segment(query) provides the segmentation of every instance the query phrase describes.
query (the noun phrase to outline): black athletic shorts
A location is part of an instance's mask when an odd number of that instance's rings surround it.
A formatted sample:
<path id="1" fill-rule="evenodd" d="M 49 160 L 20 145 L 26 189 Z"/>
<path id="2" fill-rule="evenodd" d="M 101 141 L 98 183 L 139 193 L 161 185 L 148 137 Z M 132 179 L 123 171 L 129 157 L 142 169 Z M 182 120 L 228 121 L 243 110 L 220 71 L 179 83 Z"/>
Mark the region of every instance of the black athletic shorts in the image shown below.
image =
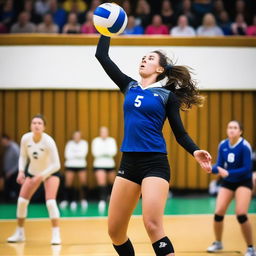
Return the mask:
<path id="1" fill-rule="evenodd" d="M 109 168 L 101 167 L 103 168 L 96 167 L 95 166 L 93 170 L 95 171 L 95 172 L 99 170 L 103 170 L 107 172 L 110 172 L 115 171 L 115 168 Z"/>
<path id="2" fill-rule="evenodd" d="M 147 177 L 159 177 L 165 179 L 168 183 L 170 180 L 170 168 L 166 154 L 157 152 L 124 152 L 122 156 L 120 167 L 118 171 L 117 176 L 127 179 L 141 185 L 143 179 Z"/>
<path id="3" fill-rule="evenodd" d="M 65 167 L 66 172 L 67 171 L 78 172 L 82 171 L 86 171 L 86 167 L 82 168 L 72 167 Z"/>
<path id="4" fill-rule="evenodd" d="M 221 187 L 224 187 L 233 191 L 235 191 L 237 188 L 243 186 L 241 187 L 246 187 L 252 190 L 253 188 L 253 186 L 252 179 L 246 179 L 248 180 L 244 180 L 239 182 L 234 182 L 236 183 L 229 182 L 225 180 L 222 180 L 221 183 Z"/>
<path id="5" fill-rule="evenodd" d="M 54 176 L 61 177 L 60 171 L 58 171 L 54 173 L 49 176 L 50 178 L 50 176 Z M 25 172 L 25 177 L 30 177 L 30 178 L 35 176 L 30 174 L 26 171 Z"/>

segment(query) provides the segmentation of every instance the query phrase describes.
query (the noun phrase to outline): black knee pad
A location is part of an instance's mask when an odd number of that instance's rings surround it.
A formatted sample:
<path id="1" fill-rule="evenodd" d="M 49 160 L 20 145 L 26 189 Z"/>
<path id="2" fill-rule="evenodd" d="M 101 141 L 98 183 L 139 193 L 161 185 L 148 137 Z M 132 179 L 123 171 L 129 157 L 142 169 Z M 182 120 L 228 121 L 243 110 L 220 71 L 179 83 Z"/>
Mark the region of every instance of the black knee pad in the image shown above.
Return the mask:
<path id="1" fill-rule="evenodd" d="M 168 237 L 165 237 L 161 239 L 156 242 L 152 245 L 155 252 L 156 256 L 164 256 L 170 253 L 174 253 L 174 249 L 172 244 L 170 240 L 169 241 Z"/>
<path id="2" fill-rule="evenodd" d="M 247 215 L 243 214 L 242 215 L 238 215 L 236 216 L 239 223 L 241 224 L 245 223 L 248 219 Z"/>
<path id="3" fill-rule="evenodd" d="M 224 216 L 215 214 L 214 216 L 214 220 L 217 222 L 222 222 L 224 218 Z"/>

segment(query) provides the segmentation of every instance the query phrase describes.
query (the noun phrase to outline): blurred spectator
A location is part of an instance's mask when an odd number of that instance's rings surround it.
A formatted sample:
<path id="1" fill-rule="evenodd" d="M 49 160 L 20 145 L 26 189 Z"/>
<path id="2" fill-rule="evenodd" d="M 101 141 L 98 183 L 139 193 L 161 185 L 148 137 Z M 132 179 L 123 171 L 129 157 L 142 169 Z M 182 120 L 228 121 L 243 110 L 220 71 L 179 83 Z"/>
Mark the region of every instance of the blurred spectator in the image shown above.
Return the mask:
<path id="1" fill-rule="evenodd" d="M 19 147 L 18 144 L 11 140 L 8 135 L 3 134 L 1 138 L 1 145 L 2 145 L 4 149 L 3 158 L 3 163 L 4 185 L 5 202 L 12 201 L 16 201 L 18 197 L 19 186 L 16 181 L 17 176 L 18 172 L 19 151 Z"/>
<path id="2" fill-rule="evenodd" d="M 174 9 L 173 11 L 172 5 L 170 1 L 171 0 L 163 0 L 161 7 L 161 14 L 160 12 L 162 19 L 163 23 L 169 27 L 170 29 L 176 23 L 175 20 L 176 19 Z"/>
<path id="3" fill-rule="evenodd" d="M 50 12 L 52 15 L 54 23 L 57 24 L 60 30 L 61 32 L 62 30 L 62 29 L 65 24 L 67 19 L 67 15 L 66 11 L 58 6 L 57 0 L 50 0 L 49 5 L 50 3 Z"/>
<path id="4" fill-rule="evenodd" d="M 80 3 L 82 3 L 80 1 L 76 1 L 72 0 L 74 1 L 68 1 L 70 4 L 70 6 L 69 10 L 71 10 L 67 13 L 71 14 L 69 13 L 75 13 L 77 17 L 78 22 L 79 24 L 83 24 L 85 21 L 85 14 L 86 6 L 83 6 L 83 8 L 80 7 Z"/>
<path id="5" fill-rule="evenodd" d="M 101 4 L 102 4 L 102 1 L 100 0 L 92 0 L 90 5 L 89 10 L 90 11 L 94 12 L 95 9 Z"/>
<path id="6" fill-rule="evenodd" d="M 1 8 L 0 17 L 0 21 L 2 29 L 2 31 L 4 31 L 9 30 L 13 22 L 15 17 L 15 13 L 13 4 L 13 0 L 7 0 L 4 4 L 2 10 Z"/>
<path id="7" fill-rule="evenodd" d="M 234 18 L 236 18 L 238 14 L 242 14 L 245 20 L 248 21 L 250 20 L 250 15 L 248 10 L 248 6 L 246 6 L 246 4 L 244 0 L 236 0 L 235 7 L 235 14 Z"/>
<path id="8" fill-rule="evenodd" d="M 151 35 L 154 34 L 159 34 L 157 35 L 164 34 L 169 34 L 168 27 L 162 23 L 162 17 L 160 15 L 156 14 L 157 15 L 154 15 L 152 19 L 152 23 L 146 27 L 145 34 Z"/>
<path id="9" fill-rule="evenodd" d="M 223 0 L 215 0 L 214 2 L 213 13 L 217 21 L 218 24 L 220 20 L 220 16 L 223 11 L 225 11 Z"/>
<path id="10" fill-rule="evenodd" d="M 243 13 L 242 15 L 241 13 L 237 15 L 234 23 L 232 23 L 231 28 L 233 35 L 245 35 L 246 33 L 247 25 L 244 19 Z"/>
<path id="11" fill-rule="evenodd" d="M 31 23 L 30 20 L 30 14 L 26 12 L 22 12 L 19 14 L 18 21 L 18 22 L 14 24 L 11 28 L 11 33 L 32 33 L 36 32 L 36 28 L 35 24 Z"/>
<path id="12" fill-rule="evenodd" d="M 68 17 L 68 22 L 65 26 L 64 24 L 63 33 L 71 34 L 75 34 L 80 33 L 80 25 L 77 20 L 77 15 L 74 13 L 70 13 Z"/>
<path id="13" fill-rule="evenodd" d="M 246 35 L 251 36 L 256 36 L 256 15 L 253 16 L 253 21 L 251 26 L 248 26 L 246 31 Z"/>
<path id="14" fill-rule="evenodd" d="M 129 16 L 132 14 L 132 10 L 130 1 L 128 0 L 124 0 L 122 3 L 122 7 L 126 13 L 128 17 Z"/>
<path id="15" fill-rule="evenodd" d="M 86 20 L 84 24 L 82 25 L 81 29 L 81 33 L 89 34 L 93 34 L 97 33 L 97 31 L 95 27 L 94 28 L 93 19 L 93 13 L 92 11 L 88 11 L 86 14 Z"/>
<path id="16" fill-rule="evenodd" d="M 188 20 L 186 16 L 185 15 L 181 15 L 178 20 L 178 25 L 175 27 L 171 29 L 170 34 L 173 36 L 195 36 L 196 34 L 195 29 L 188 25 Z"/>
<path id="17" fill-rule="evenodd" d="M 185 15 L 187 17 L 188 21 L 189 24 L 194 27 L 196 26 L 196 21 L 195 16 L 191 9 L 191 0 L 183 0 L 182 3 L 180 14 L 179 16 L 181 15 Z"/>
<path id="18" fill-rule="evenodd" d="M 38 15 L 43 16 L 48 12 L 49 12 L 50 6 L 49 0 L 36 0 L 35 5 L 35 10 Z"/>
<path id="19" fill-rule="evenodd" d="M 226 11 L 222 11 L 220 14 L 219 19 L 219 25 L 222 30 L 225 36 L 226 35 L 232 35 L 231 26 L 231 22 L 230 22 L 228 13 Z"/>
<path id="20" fill-rule="evenodd" d="M 86 1 L 80 0 L 66 0 L 65 2 L 64 0 L 63 7 L 66 12 L 74 12 L 79 11 L 77 12 L 81 13 L 86 11 L 88 7 Z M 77 10 L 74 10 L 75 9 Z"/>
<path id="21" fill-rule="evenodd" d="M 49 13 L 44 15 L 44 19 L 42 23 L 40 23 L 37 27 L 37 32 L 40 33 L 58 33 L 59 31 L 59 27 L 55 24 L 53 23 L 53 19 L 51 14 Z"/>
<path id="22" fill-rule="evenodd" d="M 24 9 L 22 10 L 28 13 L 29 13 L 31 18 L 30 19 L 32 23 L 38 24 L 38 23 L 42 22 L 42 16 L 37 14 L 35 11 L 34 7 L 33 0 L 25 0 L 24 5 Z"/>
<path id="23" fill-rule="evenodd" d="M 137 35 L 144 34 L 144 30 L 142 26 L 138 25 L 136 25 L 135 17 L 131 15 L 128 17 L 128 21 L 127 26 L 124 31 L 123 34 L 128 35 Z"/>
<path id="24" fill-rule="evenodd" d="M 216 21 L 214 15 L 210 13 L 208 13 L 204 16 L 202 25 L 197 29 L 197 35 L 200 36 L 222 36 L 223 34 L 222 30 L 216 25 Z"/>
<path id="25" fill-rule="evenodd" d="M 98 207 L 101 212 L 105 210 L 106 202 L 108 195 L 108 182 L 112 189 L 112 187 L 114 180 L 116 176 L 115 169 L 115 164 L 114 157 L 117 152 L 117 147 L 115 139 L 111 137 L 109 137 L 109 133 L 108 128 L 104 126 L 100 128 L 100 136 L 93 139 L 92 144 L 92 153 L 94 157 L 93 167 L 94 169 L 97 182 L 99 189 L 99 197 L 100 201 L 99 202 Z"/>
<path id="26" fill-rule="evenodd" d="M 144 29 L 150 24 L 151 20 L 151 10 L 150 6 L 146 0 L 138 0 L 135 11 L 136 25 L 139 25 L 143 27 Z"/>
<path id="27" fill-rule="evenodd" d="M 8 33 L 8 29 L 6 25 L 5 24 L 0 22 L 0 34 L 7 33 Z"/>
<path id="28" fill-rule="evenodd" d="M 72 140 L 68 141 L 65 147 L 65 177 L 64 200 L 60 204 L 60 208 L 64 208 L 70 203 L 71 210 L 75 210 L 77 207 L 77 199 L 81 200 L 81 204 L 82 208 L 86 209 L 88 205 L 87 198 L 88 187 L 87 186 L 87 179 L 86 170 L 87 164 L 86 157 L 88 153 L 88 145 L 87 141 L 83 140 L 80 131 L 73 132 Z M 78 189 L 73 186 L 74 179 L 76 174 L 77 174 L 79 180 L 79 184 L 83 191 L 82 197 L 78 196 Z"/>
<path id="29" fill-rule="evenodd" d="M 194 0 L 193 3 L 192 8 L 195 14 L 196 20 L 196 24 L 197 26 L 202 23 L 201 22 L 202 18 L 208 13 L 212 13 L 212 8 L 213 8 L 212 4 L 212 0 Z"/>

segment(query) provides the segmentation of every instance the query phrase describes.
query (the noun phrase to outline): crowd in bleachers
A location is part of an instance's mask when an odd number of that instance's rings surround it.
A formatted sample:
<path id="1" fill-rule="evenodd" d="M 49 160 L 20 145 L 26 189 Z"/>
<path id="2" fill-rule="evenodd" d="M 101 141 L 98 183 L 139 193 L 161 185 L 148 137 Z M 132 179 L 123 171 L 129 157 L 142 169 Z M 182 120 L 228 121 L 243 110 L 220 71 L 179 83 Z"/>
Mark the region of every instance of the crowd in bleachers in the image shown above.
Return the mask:
<path id="1" fill-rule="evenodd" d="M 161 34 L 177 36 L 195 36 L 246 35 L 251 36 L 256 35 L 256 0 L 161 0 L 157 1 L 151 0 L 120 0 L 115 2 L 122 6 L 128 15 L 128 25 L 123 34 L 131 34 L 136 35 L 145 34 L 149 35 L 156 34 Z M 102 3 L 109 1 L 93 0 L 21 0 L 17 1 L 13 0 L 0 0 L 0 33 L 44 33 L 93 34 L 97 33 L 92 21 L 94 9 Z"/>

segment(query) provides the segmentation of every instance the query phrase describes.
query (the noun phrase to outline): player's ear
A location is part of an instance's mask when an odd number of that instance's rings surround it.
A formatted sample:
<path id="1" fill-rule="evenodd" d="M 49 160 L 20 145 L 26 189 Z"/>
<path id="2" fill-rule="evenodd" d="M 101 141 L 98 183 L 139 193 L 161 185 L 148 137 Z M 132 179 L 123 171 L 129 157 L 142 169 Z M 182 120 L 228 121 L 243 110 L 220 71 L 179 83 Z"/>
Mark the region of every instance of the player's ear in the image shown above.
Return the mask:
<path id="1" fill-rule="evenodd" d="M 158 67 L 156 70 L 157 73 L 163 73 L 164 72 L 164 68 L 162 67 Z"/>

